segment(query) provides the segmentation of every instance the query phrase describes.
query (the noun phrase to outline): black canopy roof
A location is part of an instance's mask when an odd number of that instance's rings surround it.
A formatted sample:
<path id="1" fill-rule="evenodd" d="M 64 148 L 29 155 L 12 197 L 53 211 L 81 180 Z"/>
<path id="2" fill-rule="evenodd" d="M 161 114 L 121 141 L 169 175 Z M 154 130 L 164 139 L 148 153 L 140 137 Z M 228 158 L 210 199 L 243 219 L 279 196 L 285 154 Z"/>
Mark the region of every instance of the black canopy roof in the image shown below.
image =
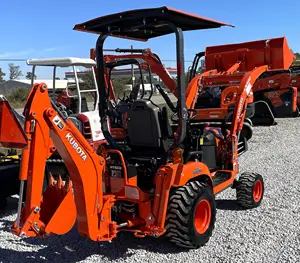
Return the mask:
<path id="1" fill-rule="evenodd" d="M 142 41 L 146 41 L 149 39 L 173 33 L 172 29 L 165 22 L 170 22 L 184 31 L 217 28 L 224 26 L 233 26 L 229 24 L 191 14 L 167 7 L 163 6 L 158 8 L 140 9 L 127 11 L 119 13 L 104 16 L 79 24 L 75 25 L 74 30 L 75 30 L 99 34 L 104 33 L 108 33 L 112 36 L 123 38 L 133 39 Z"/>

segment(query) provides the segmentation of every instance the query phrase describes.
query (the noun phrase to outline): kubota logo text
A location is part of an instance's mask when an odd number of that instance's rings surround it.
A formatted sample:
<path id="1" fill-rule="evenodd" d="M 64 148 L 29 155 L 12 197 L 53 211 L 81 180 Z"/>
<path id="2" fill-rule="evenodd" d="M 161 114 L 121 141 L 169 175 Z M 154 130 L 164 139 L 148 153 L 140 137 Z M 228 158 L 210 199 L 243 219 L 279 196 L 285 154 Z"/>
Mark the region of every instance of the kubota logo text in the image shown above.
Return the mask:
<path id="1" fill-rule="evenodd" d="M 65 137 L 75 150 L 80 156 L 83 160 L 83 161 L 87 161 L 86 160 L 87 157 L 85 153 L 78 144 L 69 132 Z"/>

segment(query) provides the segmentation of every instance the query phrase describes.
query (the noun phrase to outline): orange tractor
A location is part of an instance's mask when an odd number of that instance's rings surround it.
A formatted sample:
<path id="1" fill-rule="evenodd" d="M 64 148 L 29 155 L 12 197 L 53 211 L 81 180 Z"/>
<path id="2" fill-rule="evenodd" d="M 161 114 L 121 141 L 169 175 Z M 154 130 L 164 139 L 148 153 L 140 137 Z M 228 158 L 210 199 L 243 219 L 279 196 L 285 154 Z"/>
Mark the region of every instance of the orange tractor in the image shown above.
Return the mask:
<path id="1" fill-rule="evenodd" d="M 234 84 L 239 84 L 245 74 L 255 68 L 260 66 L 267 65 L 269 69 L 261 75 L 254 84 L 252 89 L 253 95 L 249 100 L 247 114 L 254 124 L 262 124 L 273 125 L 275 121 L 274 117 L 298 116 L 299 112 L 296 101 L 297 95 L 296 88 L 290 85 L 291 74 L 289 68 L 293 61 L 294 55 L 290 50 L 285 37 L 233 44 L 207 47 L 205 52 L 197 53 L 189 72 L 188 79 L 192 87 L 192 82 L 198 85 L 201 81 L 201 89 L 195 97 L 196 102 L 194 108 L 221 108 L 219 111 L 222 116 L 221 111 L 225 114 L 234 107 L 236 91 L 228 87 Z M 196 71 L 199 66 L 200 59 L 205 55 L 205 68 L 202 73 L 197 75 Z M 218 117 L 211 116 L 204 114 L 199 116 L 198 119 L 213 119 Z"/>
<path id="2" fill-rule="evenodd" d="M 216 28 L 229 25 L 223 23 L 165 7 L 135 10 L 104 16 L 75 26 L 75 30 L 100 34 L 96 43 L 97 85 L 99 92 L 99 112 L 102 131 L 106 141 L 95 151 L 70 119 L 62 114 L 57 106 L 49 97 L 47 88 L 44 83 L 33 85 L 24 108 L 25 118 L 24 132 L 17 122 L 7 101 L 3 98 L 0 104 L 2 108 L 1 119 L 0 142 L 9 147 L 23 148 L 20 172 L 21 184 L 17 218 L 12 227 L 13 233 L 19 236 L 48 237 L 53 234 L 62 235 L 68 232 L 77 220 L 79 234 L 94 241 L 109 241 L 114 239 L 120 231 L 130 231 L 137 237 L 153 236 L 158 237 L 165 235 L 172 242 L 180 247 L 197 248 L 207 243 L 214 229 L 216 216 L 215 195 L 228 188 L 235 188 L 238 202 L 242 207 L 253 208 L 260 205 L 264 195 L 264 182 L 262 176 L 256 173 L 239 173 L 238 147 L 247 107 L 247 99 L 250 95 L 253 84 L 260 75 L 267 70 L 267 66 L 258 67 L 244 75 L 237 89 L 236 106 L 233 111 L 232 122 L 228 128 L 226 115 L 221 127 L 209 127 L 193 121 L 197 112 L 186 105 L 186 82 L 184 76 L 184 31 Z M 126 118 L 125 139 L 120 141 L 114 139 L 109 123 L 112 107 L 109 101 L 109 89 L 106 83 L 103 47 L 106 38 L 110 36 L 133 39 L 143 41 L 175 32 L 176 40 L 177 76 L 177 104 L 173 116 L 174 124 L 170 125 L 166 107 L 158 107 L 148 98 L 138 98 L 129 102 Z M 71 177 L 63 182 L 61 176 L 56 180 L 49 174 L 49 185 L 43 193 L 42 188 L 46 160 L 56 149 L 64 161 Z M 25 180 L 27 184 L 25 204 L 21 205 Z"/>

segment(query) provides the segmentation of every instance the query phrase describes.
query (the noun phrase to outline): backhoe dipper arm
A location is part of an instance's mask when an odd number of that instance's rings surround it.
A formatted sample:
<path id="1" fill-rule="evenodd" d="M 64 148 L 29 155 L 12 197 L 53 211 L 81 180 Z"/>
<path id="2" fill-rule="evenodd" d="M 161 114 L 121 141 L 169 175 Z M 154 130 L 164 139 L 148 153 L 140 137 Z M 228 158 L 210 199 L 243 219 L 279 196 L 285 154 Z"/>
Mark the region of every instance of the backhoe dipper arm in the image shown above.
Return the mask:
<path id="1" fill-rule="evenodd" d="M 78 230 L 82 236 L 88 237 L 95 241 L 101 236 L 109 238 L 110 226 L 103 227 L 107 220 L 110 220 L 109 216 L 99 224 L 99 217 L 104 218 L 102 213 L 103 208 L 102 173 L 105 166 L 105 160 L 96 153 L 76 127 L 71 120 L 63 118 L 51 103 L 49 97 L 46 85 L 43 83 L 33 89 L 26 103 L 25 109 L 27 109 L 25 127 L 32 127 L 26 130 L 31 139 L 30 147 L 26 150 L 28 154 L 28 158 L 22 159 L 21 166 L 20 179 L 27 180 L 27 195 L 25 205 L 22 211 L 20 225 L 15 222 L 12 230 L 18 234 L 46 236 L 52 233 L 59 234 L 63 234 L 69 231 L 73 226 L 75 222 L 77 213 Z M 42 195 L 42 186 L 47 155 L 47 148 L 49 140 L 53 142 L 55 147 L 51 150 L 57 150 L 65 163 L 70 175 L 71 182 L 67 182 L 64 186 L 59 177 L 56 187 L 50 184 Z M 72 191 L 71 183 L 72 181 L 74 192 L 74 198 Z M 52 191 L 55 187 L 56 191 Z"/>
<path id="2" fill-rule="evenodd" d="M 141 53 L 143 54 L 131 54 L 105 55 L 104 57 L 106 62 L 113 61 L 114 61 L 121 58 L 125 59 L 128 58 L 128 59 L 133 58 L 137 59 L 138 58 L 145 60 L 149 65 L 153 73 L 157 74 L 164 83 L 173 94 L 177 97 L 177 87 L 176 82 L 171 76 L 160 60 L 158 56 L 155 54 L 149 49 L 139 50 L 144 52 Z M 95 60 L 96 56 L 96 52 L 94 48 L 90 50 L 90 58 Z M 127 53 L 131 52 L 129 49 Z"/>

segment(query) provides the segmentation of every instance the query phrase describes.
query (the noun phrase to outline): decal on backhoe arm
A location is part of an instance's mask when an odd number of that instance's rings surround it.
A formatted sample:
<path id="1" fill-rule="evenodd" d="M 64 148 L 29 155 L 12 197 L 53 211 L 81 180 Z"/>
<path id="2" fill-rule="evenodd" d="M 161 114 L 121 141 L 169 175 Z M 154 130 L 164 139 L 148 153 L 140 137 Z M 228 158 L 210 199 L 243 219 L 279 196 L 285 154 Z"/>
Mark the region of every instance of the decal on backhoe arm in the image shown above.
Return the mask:
<path id="1" fill-rule="evenodd" d="M 55 125 L 61 130 L 63 130 L 64 126 L 61 120 L 58 116 L 57 114 L 52 120 Z"/>
<path id="2" fill-rule="evenodd" d="M 83 151 L 79 145 L 75 140 L 70 133 L 67 133 L 65 137 L 75 150 L 78 155 L 80 155 L 80 157 L 84 160 L 82 161 L 86 161 L 87 156 L 86 155 L 84 151 Z"/>

